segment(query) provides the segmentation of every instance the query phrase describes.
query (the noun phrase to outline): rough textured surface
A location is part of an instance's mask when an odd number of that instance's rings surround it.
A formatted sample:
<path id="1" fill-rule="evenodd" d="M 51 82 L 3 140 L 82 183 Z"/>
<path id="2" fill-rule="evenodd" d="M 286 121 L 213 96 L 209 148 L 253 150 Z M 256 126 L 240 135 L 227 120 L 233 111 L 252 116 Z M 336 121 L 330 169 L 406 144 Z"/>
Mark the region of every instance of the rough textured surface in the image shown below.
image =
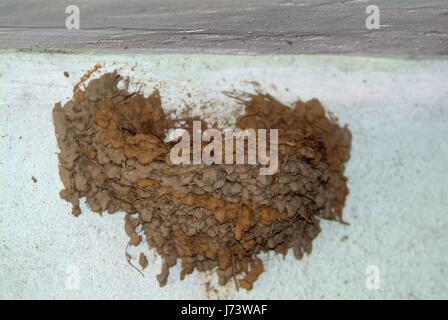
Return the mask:
<path id="1" fill-rule="evenodd" d="M 140 52 L 157 51 L 170 52 L 259 53 L 290 54 L 333 53 L 375 55 L 392 55 L 416 57 L 434 57 L 448 54 L 448 3 L 444 0 L 378 0 L 374 1 L 354 0 L 250 0 L 243 1 L 231 0 L 218 1 L 198 0 L 181 1 L 175 0 L 129 0 L 125 2 L 105 0 L 95 1 L 82 0 L 75 2 L 80 8 L 81 30 L 67 31 L 65 27 L 65 7 L 70 3 L 45 0 L 31 1 L 7 0 L 0 3 L 0 48 L 68 52 L 92 51 L 109 52 L 112 48 L 115 52 Z M 368 30 L 365 26 L 366 8 L 369 4 L 378 5 L 381 15 L 381 30 Z"/>
<path id="2" fill-rule="evenodd" d="M 234 101 L 244 104 L 244 114 L 239 115 L 235 122 L 237 128 L 245 130 L 278 129 L 278 161 L 278 171 L 268 176 L 259 174 L 259 164 L 191 164 L 175 165 L 170 160 L 170 151 L 176 141 L 165 142 L 169 130 L 180 127 L 192 131 L 189 125 L 194 118 L 185 115 L 176 119 L 163 112 L 159 90 L 146 97 L 140 93 L 117 88 L 122 81 L 130 83 L 115 71 L 86 82 L 87 78 L 101 66 L 97 65 L 74 88 L 73 98 L 62 106 L 59 101 L 52 110 L 57 140 L 61 151 L 58 157 L 60 162 L 59 173 L 64 186 L 59 196 L 72 204 L 72 214 L 77 217 L 81 213 L 79 204 L 80 198 L 85 198 L 91 211 L 101 213 L 126 212 L 124 227 L 132 245 L 137 246 L 144 240 L 163 257 L 162 272 L 157 276 L 160 286 L 166 286 L 170 269 L 180 262 L 182 266 L 180 276 L 182 280 L 194 271 L 212 271 L 218 273 L 220 285 L 225 285 L 233 278 L 238 288 L 252 289 L 253 284 L 264 270 L 263 263 L 258 257 L 259 253 L 273 251 L 284 255 L 292 248 L 296 258 L 301 259 L 305 253 L 311 254 L 313 240 L 320 231 L 320 218 L 343 220 L 342 212 L 348 192 L 347 179 L 344 175 L 345 163 L 349 157 L 351 137 L 348 128 L 341 128 L 335 119 L 328 116 L 320 102 L 315 98 L 305 102 L 298 100 L 293 107 L 284 105 L 269 94 L 247 94 Z M 181 151 L 191 162 L 193 141 L 188 142 L 189 152 Z M 234 156 L 238 139 L 232 138 L 230 147 Z M 221 138 L 224 142 L 221 152 L 229 147 L 222 131 Z M 200 151 L 205 153 L 208 143 L 204 142 Z M 268 139 L 266 147 L 271 149 L 273 142 Z M 245 157 L 247 162 L 248 153 L 246 144 Z"/>
<path id="3" fill-rule="evenodd" d="M 208 298 L 202 279 L 209 279 L 221 298 L 447 298 L 447 259 L 446 250 L 448 221 L 446 214 L 448 186 L 446 178 L 448 102 L 448 65 L 446 61 L 410 61 L 322 56 L 245 57 L 225 56 L 140 55 L 132 56 L 32 54 L 0 53 L 0 106 L 2 113 L 0 120 L 0 263 L 0 297 L 5 298 Z M 322 232 L 313 243 L 313 253 L 298 263 L 290 253 L 284 259 L 274 255 L 260 255 L 267 267 L 252 291 L 236 293 L 230 281 L 228 289 L 218 287 L 214 278 L 196 272 L 182 281 L 170 276 L 167 286 L 161 291 L 155 279 L 162 261 L 149 252 L 145 252 L 148 262 L 144 278 L 124 260 L 124 247 L 129 240 L 122 230 L 123 214 L 103 218 L 93 214 L 83 214 L 75 219 L 70 213 L 70 205 L 59 198 L 58 193 L 62 187 L 58 173 L 57 146 L 51 112 L 54 101 L 72 97 L 71 87 L 93 63 L 101 63 L 106 70 L 120 69 L 123 74 L 138 62 L 133 75 L 144 81 L 153 81 L 158 84 L 164 104 L 175 106 L 183 103 L 176 99 L 180 91 L 191 92 L 192 98 L 184 102 L 213 100 L 219 114 L 229 114 L 233 102 L 218 91 L 237 89 L 251 91 L 250 81 L 257 79 L 263 88 L 289 105 L 297 99 L 297 91 L 304 100 L 318 96 L 329 111 L 337 113 L 341 124 L 349 123 L 354 138 L 351 156 L 347 170 L 351 192 L 343 215 L 350 226 L 321 221 Z M 365 285 L 366 267 L 376 264 L 380 269 L 381 290 L 368 290 Z M 77 267 L 79 271 L 80 281 L 78 290 L 65 287 L 67 278 Z M 142 246 L 136 251 L 129 250 L 134 260 L 138 260 Z M 82 212 L 88 212 L 86 205 L 81 203 Z M 172 273 L 180 273 L 180 266 L 176 266 Z M 63 71 L 70 73 L 70 78 L 64 78 Z"/>

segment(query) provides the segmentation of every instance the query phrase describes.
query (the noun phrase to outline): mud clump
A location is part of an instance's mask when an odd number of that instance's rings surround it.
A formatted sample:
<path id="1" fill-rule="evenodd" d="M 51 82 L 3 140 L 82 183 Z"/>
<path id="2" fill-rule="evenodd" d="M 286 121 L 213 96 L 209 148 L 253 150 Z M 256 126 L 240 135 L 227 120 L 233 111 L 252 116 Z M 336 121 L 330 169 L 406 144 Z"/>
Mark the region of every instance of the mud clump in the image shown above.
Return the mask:
<path id="1" fill-rule="evenodd" d="M 234 279 L 236 286 L 250 290 L 265 268 L 257 255 L 262 252 L 274 251 L 285 255 L 290 248 L 298 259 L 312 250 L 312 241 L 320 233 L 320 218 L 342 220 L 342 212 L 348 191 L 346 178 L 343 173 L 345 164 L 349 157 L 351 138 L 349 130 L 338 125 L 336 120 L 328 117 L 319 101 L 314 99 L 307 102 L 297 101 L 294 107 L 285 106 L 268 94 L 249 95 L 243 100 L 245 112 L 235 121 L 238 128 L 279 129 L 279 169 L 274 176 L 260 176 L 257 165 L 194 164 L 190 165 L 173 165 L 168 158 L 172 143 L 165 142 L 165 134 L 179 122 L 164 112 L 158 90 L 147 97 L 117 87 L 121 77 L 115 72 L 104 74 L 100 78 L 91 80 L 84 90 L 77 86 L 72 99 L 63 106 L 58 102 L 52 111 L 59 149 L 60 175 L 64 188 L 59 195 L 72 204 L 75 217 L 80 214 L 79 199 L 85 197 L 91 210 L 99 213 L 125 211 L 124 228 L 133 246 L 144 240 L 163 257 L 163 268 L 157 278 L 161 286 L 167 283 L 170 268 L 181 262 L 181 279 L 195 270 L 201 271 L 216 270 L 221 286 Z M 143 269 L 149 264 L 143 254 L 138 261 Z"/>

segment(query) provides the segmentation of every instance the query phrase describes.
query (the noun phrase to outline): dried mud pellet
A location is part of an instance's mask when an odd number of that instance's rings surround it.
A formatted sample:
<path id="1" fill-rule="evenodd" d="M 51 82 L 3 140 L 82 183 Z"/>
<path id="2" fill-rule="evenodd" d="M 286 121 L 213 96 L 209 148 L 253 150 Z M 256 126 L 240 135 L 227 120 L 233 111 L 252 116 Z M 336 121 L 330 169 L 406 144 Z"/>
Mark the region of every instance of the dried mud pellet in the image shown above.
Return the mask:
<path id="1" fill-rule="evenodd" d="M 140 253 L 139 260 L 139 265 L 143 268 L 141 269 L 145 269 L 148 265 L 148 261 L 146 256 L 142 253 Z"/>

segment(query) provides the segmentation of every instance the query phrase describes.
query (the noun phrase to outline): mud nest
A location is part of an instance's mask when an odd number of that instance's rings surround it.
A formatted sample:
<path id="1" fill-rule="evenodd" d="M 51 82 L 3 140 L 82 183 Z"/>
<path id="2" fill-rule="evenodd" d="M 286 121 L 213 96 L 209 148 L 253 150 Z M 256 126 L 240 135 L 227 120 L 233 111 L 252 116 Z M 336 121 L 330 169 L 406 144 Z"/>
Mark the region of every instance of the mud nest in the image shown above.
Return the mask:
<path id="1" fill-rule="evenodd" d="M 93 80 L 83 89 L 76 85 L 72 99 L 63 106 L 58 102 L 52 111 L 59 149 L 60 175 L 64 188 L 59 195 L 72 204 L 75 217 L 80 214 L 79 199 L 85 197 L 91 210 L 100 213 L 125 212 L 125 229 L 132 245 L 138 245 L 144 239 L 163 259 L 162 271 L 157 277 L 161 286 L 166 284 L 170 269 L 179 261 L 181 265 L 181 279 L 194 271 L 216 271 L 221 286 L 233 279 L 238 287 L 250 289 L 264 269 L 261 259 L 256 256 L 263 252 L 273 251 L 285 255 L 290 248 L 298 259 L 312 250 L 312 241 L 320 232 L 320 218 L 342 221 L 342 212 L 348 191 L 344 168 L 350 152 L 351 136 L 347 128 L 340 127 L 335 119 L 327 115 L 320 102 L 316 98 L 306 102 L 298 101 L 292 107 L 284 105 L 268 94 L 249 95 L 238 103 L 244 103 L 244 113 L 237 118 L 236 126 L 242 129 L 279 129 L 278 172 L 271 176 L 259 176 L 259 165 L 237 165 L 215 164 L 173 165 L 168 157 L 172 142 L 165 142 L 166 131 L 182 120 L 188 130 L 190 119 L 175 119 L 163 111 L 158 90 L 147 97 L 117 87 L 121 78 L 115 71 Z M 139 263 L 145 268 L 148 260 L 141 254 Z"/>

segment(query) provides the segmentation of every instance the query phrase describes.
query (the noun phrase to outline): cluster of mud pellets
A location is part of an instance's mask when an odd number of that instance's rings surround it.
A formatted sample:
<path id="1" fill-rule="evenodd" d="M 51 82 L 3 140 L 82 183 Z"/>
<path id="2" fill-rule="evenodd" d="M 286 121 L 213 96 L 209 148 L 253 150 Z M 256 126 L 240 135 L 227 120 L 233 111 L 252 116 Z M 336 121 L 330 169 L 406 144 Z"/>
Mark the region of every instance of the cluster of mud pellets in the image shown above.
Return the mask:
<path id="1" fill-rule="evenodd" d="M 351 136 L 348 129 L 339 126 L 336 120 L 328 116 L 319 101 L 314 99 L 307 102 L 297 101 L 294 106 L 286 106 L 267 94 L 253 94 L 237 102 L 244 104 L 244 112 L 236 120 L 236 126 L 242 129 L 279 129 L 278 170 L 273 176 L 259 175 L 259 165 L 229 165 L 223 164 L 203 165 L 173 165 L 168 156 L 172 142 L 165 142 L 166 131 L 180 122 L 164 113 L 158 91 L 154 91 L 149 97 L 119 89 L 117 85 L 121 78 L 115 71 L 92 80 L 82 89 L 76 85 L 72 99 L 63 106 L 58 102 L 52 111 L 59 149 L 60 175 L 64 188 L 60 193 L 61 197 L 72 204 L 75 217 L 80 214 L 79 199 L 85 197 L 91 210 L 100 213 L 125 212 L 125 230 L 132 246 L 144 241 L 164 259 L 162 269 L 157 278 L 161 286 L 166 285 L 170 268 L 181 262 L 181 279 L 195 270 L 217 272 L 221 286 L 233 279 L 237 287 L 250 289 L 264 269 L 263 263 L 256 255 L 272 250 L 285 255 L 290 248 L 298 259 L 311 252 L 313 239 L 320 233 L 320 218 L 342 221 L 342 212 L 348 191 L 344 168 L 350 152 Z M 145 268 L 148 260 L 141 254 L 139 263 Z M 184 119 L 185 128 L 189 130 L 190 119 Z"/>

